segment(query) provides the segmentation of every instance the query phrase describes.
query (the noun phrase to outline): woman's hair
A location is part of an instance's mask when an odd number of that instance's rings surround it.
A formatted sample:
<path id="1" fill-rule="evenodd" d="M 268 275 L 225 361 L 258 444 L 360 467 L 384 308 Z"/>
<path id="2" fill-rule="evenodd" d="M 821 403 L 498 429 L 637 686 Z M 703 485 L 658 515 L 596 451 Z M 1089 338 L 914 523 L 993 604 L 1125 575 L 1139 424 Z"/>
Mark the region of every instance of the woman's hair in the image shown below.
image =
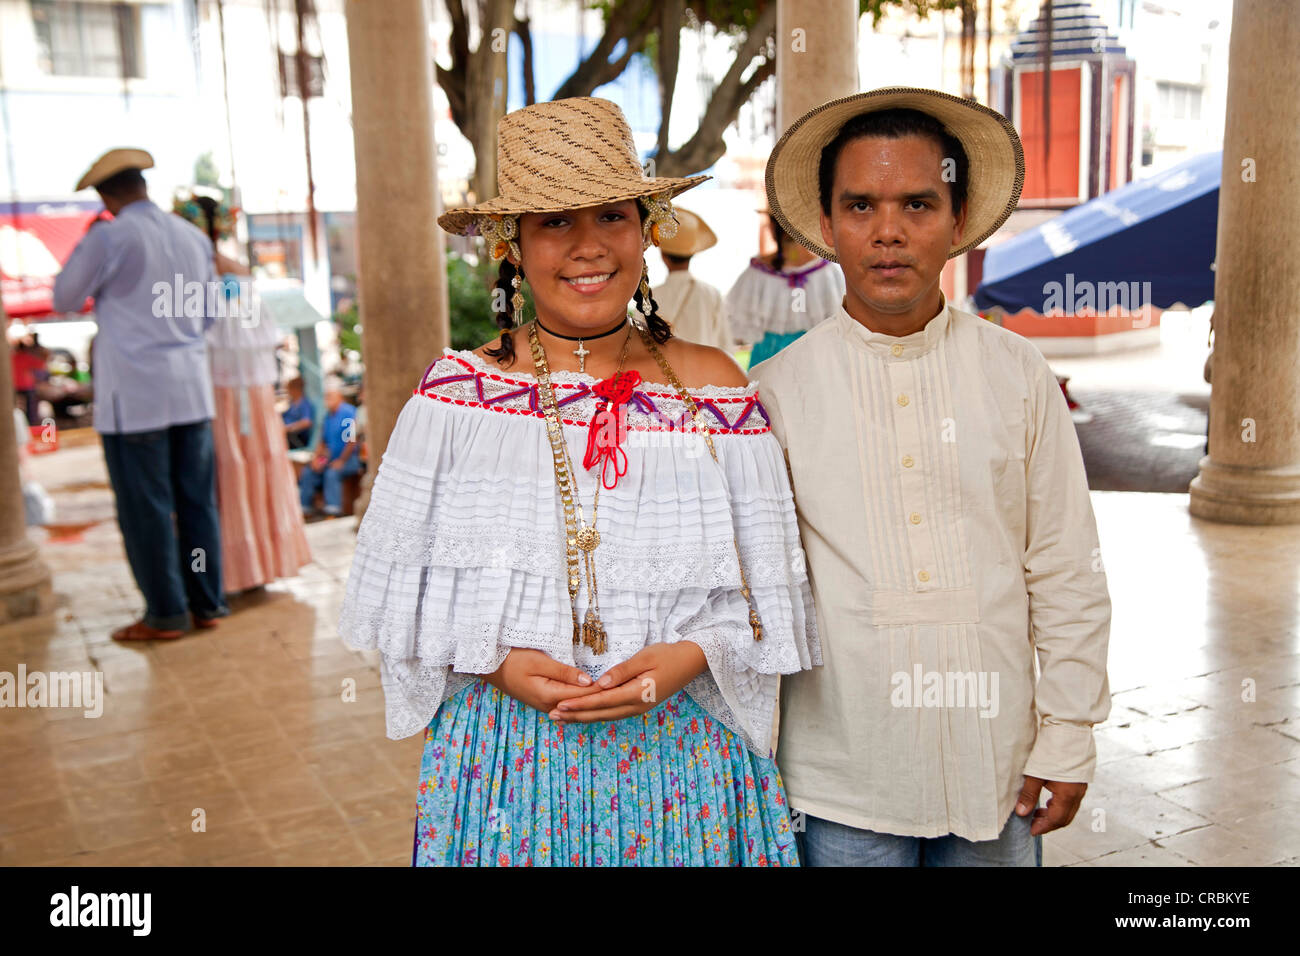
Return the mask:
<path id="1" fill-rule="evenodd" d="M 785 263 L 784 252 L 784 245 L 786 234 L 773 214 L 768 212 L 769 225 L 776 244 L 776 251 L 772 260 L 772 265 L 775 270 L 782 271 Z"/>
<path id="2" fill-rule="evenodd" d="M 509 304 L 514 292 L 513 279 L 517 273 L 522 283 L 525 278 L 522 268 L 514 266 L 508 258 L 502 258 L 497 280 L 493 287 L 501 294 L 493 294 L 493 307 L 496 312 L 495 321 L 502 331 L 497 346 L 483 350 L 502 367 L 510 367 L 515 361 L 514 341 L 511 332 L 514 327 L 513 312 Z M 649 297 L 650 312 L 647 321 L 647 328 L 654 341 L 660 345 L 673 336 L 670 324 L 660 316 L 657 303 L 651 293 Z M 644 299 L 639 284 L 633 299 L 639 314 L 644 315 L 643 307 Z M 644 206 L 639 201 L 637 207 L 642 221 L 646 214 Z M 504 303 L 505 309 L 497 309 L 497 303 Z"/>
<path id="3" fill-rule="evenodd" d="M 205 229 L 215 250 L 218 240 L 217 217 L 218 202 L 208 196 L 195 196 L 194 201 L 203 212 L 205 223 Z"/>

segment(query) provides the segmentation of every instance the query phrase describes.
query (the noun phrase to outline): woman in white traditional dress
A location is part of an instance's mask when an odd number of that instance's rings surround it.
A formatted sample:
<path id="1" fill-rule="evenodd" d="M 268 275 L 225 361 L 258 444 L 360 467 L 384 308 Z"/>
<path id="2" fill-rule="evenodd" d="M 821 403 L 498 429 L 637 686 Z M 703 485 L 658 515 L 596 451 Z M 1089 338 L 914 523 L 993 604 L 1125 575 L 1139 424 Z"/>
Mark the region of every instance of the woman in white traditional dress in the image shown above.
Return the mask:
<path id="1" fill-rule="evenodd" d="M 417 865 L 795 865 L 797 856 L 783 789 L 770 749 L 778 677 L 821 662 L 785 463 L 754 388 L 725 352 L 676 339 L 655 310 L 645 273 L 644 250 L 675 227 L 669 198 L 706 177 L 645 179 L 623 114 L 609 101 L 578 97 L 509 113 L 499 124 L 500 196 L 475 207 L 450 210 L 438 220 L 451 233 L 480 232 L 500 260 L 501 339 L 472 352 L 447 350 L 423 375 L 389 439 L 361 528 L 341 614 L 341 630 L 349 646 L 380 651 L 390 737 L 425 732 L 414 850 Z M 537 320 L 523 325 L 521 281 L 531 285 Z M 627 303 L 635 297 L 639 318 L 630 322 Z"/>
<path id="2" fill-rule="evenodd" d="M 769 358 L 826 318 L 838 311 L 845 292 L 843 273 L 831 263 L 808 251 L 787 236 L 773 217 L 769 216 L 769 227 L 776 242 L 776 252 L 753 258 L 735 282 L 725 298 L 725 306 L 732 333 L 739 341 L 753 343 L 749 364 L 750 369 Z"/>

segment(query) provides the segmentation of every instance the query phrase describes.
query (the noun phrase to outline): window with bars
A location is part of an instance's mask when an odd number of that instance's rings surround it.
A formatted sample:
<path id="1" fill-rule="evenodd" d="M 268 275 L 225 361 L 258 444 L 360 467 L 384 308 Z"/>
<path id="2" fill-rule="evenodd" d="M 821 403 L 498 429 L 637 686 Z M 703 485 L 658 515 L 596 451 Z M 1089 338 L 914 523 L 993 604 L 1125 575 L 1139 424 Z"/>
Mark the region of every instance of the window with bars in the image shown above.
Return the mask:
<path id="1" fill-rule="evenodd" d="M 68 0 L 30 0 L 32 18 L 35 29 L 39 66 L 47 75 L 94 77 L 130 78 L 143 76 L 138 50 L 139 20 L 137 7 L 124 3 L 76 2 Z"/>

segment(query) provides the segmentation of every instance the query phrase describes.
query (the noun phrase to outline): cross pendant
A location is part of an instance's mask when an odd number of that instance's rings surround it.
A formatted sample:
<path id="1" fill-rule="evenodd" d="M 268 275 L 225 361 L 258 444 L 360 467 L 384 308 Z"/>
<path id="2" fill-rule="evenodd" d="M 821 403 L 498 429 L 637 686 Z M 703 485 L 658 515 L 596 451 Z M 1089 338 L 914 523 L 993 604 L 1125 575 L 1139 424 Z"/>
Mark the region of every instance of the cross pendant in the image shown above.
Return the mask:
<path id="1" fill-rule="evenodd" d="M 579 358 L 579 373 L 585 373 L 585 357 L 590 354 L 590 351 L 585 349 L 580 338 L 578 341 L 578 348 L 572 353 Z"/>

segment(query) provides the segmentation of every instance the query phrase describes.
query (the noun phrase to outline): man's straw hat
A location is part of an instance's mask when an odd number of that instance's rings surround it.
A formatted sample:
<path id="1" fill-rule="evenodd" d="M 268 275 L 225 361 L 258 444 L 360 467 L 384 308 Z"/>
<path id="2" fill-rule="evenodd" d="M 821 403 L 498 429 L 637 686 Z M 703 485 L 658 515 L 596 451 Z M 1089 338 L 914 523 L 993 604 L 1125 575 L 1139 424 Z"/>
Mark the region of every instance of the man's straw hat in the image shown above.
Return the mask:
<path id="1" fill-rule="evenodd" d="M 682 258 L 690 257 L 715 245 L 717 241 L 716 235 L 699 215 L 680 207 L 673 207 L 678 224 L 676 235 L 672 238 L 662 240 L 659 246 L 661 253 Z"/>
<path id="2" fill-rule="evenodd" d="M 449 232 L 464 235 L 478 217 L 490 214 L 513 216 L 525 213 L 561 212 L 662 193 L 673 196 L 710 178 L 702 175 L 683 178 L 646 177 L 639 160 L 628 123 L 617 105 L 605 99 L 581 97 L 536 104 L 507 114 L 498 122 L 498 196 L 473 206 L 450 209 L 437 218 L 440 226 Z"/>
<path id="3" fill-rule="evenodd" d="M 834 251 L 823 243 L 821 234 L 818 168 L 822 151 L 848 120 L 863 114 L 898 108 L 914 109 L 936 118 L 962 145 L 969 160 L 967 208 L 962 244 L 949 251 L 949 258 L 974 248 L 1001 226 L 1018 204 L 1025 171 L 1023 150 L 1013 125 L 1001 114 L 980 104 L 935 90 L 911 88 L 885 88 L 834 100 L 812 110 L 793 123 L 777 143 L 767 163 L 766 179 L 769 207 L 784 230 L 801 244 L 826 259 L 837 261 Z"/>
<path id="4" fill-rule="evenodd" d="M 153 157 L 146 150 L 131 148 L 121 148 L 110 150 L 97 159 L 80 179 L 76 187 L 76 191 L 98 185 L 119 172 L 130 169 L 141 170 L 151 168 L 155 165 Z"/>

